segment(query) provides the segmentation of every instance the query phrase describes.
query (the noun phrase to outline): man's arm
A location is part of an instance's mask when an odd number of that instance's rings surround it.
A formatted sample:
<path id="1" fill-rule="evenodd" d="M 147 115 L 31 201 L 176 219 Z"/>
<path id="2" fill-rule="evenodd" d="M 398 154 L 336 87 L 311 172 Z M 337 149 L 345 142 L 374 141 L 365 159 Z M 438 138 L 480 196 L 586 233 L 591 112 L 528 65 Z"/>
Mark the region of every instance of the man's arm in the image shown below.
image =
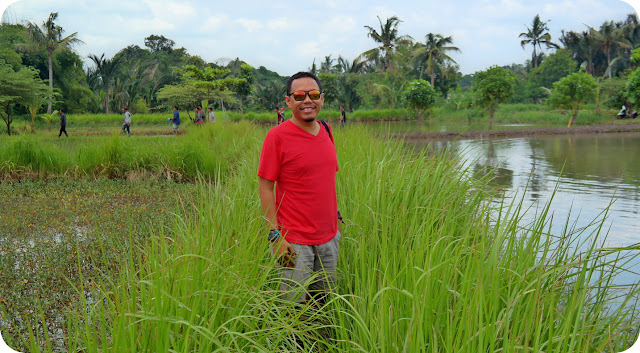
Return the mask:
<path id="1" fill-rule="evenodd" d="M 275 197 L 274 190 L 275 182 L 270 180 L 259 177 L 259 191 L 262 208 L 267 224 L 268 229 L 278 229 Z M 283 266 L 294 267 L 296 262 L 292 259 L 295 255 L 295 251 L 290 243 L 285 240 L 282 234 L 278 239 L 273 242 L 272 247 L 275 255 L 280 259 L 280 262 Z"/>
<path id="2" fill-rule="evenodd" d="M 276 208 L 274 190 L 275 182 L 270 180 L 259 177 L 259 192 L 263 211 L 267 222 L 268 229 L 278 229 L 277 225 Z"/>

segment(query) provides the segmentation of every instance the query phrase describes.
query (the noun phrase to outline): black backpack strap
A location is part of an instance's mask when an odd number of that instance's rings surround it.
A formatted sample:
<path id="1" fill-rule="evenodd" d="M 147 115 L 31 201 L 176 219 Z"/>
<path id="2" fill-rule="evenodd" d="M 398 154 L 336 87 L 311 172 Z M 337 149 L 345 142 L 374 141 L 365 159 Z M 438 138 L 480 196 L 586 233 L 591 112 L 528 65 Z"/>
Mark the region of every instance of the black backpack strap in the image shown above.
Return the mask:
<path id="1" fill-rule="evenodd" d="M 321 120 L 318 121 L 323 125 L 329 136 L 332 142 L 334 141 L 333 138 L 333 137 L 328 126 L 325 121 Z"/>

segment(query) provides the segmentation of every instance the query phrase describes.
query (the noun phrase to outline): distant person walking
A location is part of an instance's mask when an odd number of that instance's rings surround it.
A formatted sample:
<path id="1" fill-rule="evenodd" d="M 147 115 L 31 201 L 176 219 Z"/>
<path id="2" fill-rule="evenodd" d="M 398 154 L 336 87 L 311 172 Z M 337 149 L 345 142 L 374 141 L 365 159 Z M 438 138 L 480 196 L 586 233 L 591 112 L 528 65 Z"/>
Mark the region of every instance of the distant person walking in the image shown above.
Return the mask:
<path id="1" fill-rule="evenodd" d="M 204 123 L 205 118 L 205 114 L 201 106 L 197 106 L 199 107 L 196 107 L 196 113 L 195 122 L 193 122 L 197 125 L 200 125 Z"/>
<path id="2" fill-rule="evenodd" d="M 122 129 L 123 133 L 125 133 L 130 137 L 131 114 L 128 110 L 129 109 L 125 107 L 121 109 L 125 112 L 124 113 L 123 125 Z"/>
<path id="3" fill-rule="evenodd" d="M 339 120 L 341 129 L 343 129 L 345 125 L 346 121 L 346 113 L 343 106 L 340 106 L 340 110 L 341 110 L 340 114 L 340 118 Z"/>
<path id="4" fill-rule="evenodd" d="M 280 109 L 276 108 L 275 110 L 277 114 L 277 125 L 279 125 L 285 121 L 284 115 L 282 111 Z"/>
<path id="5" fill-rule="evenodd" d="M 65 114 L 61 108 L 59 111 L 60 115 L 60 119 L 58 123 L 59 126 L 60 124 L 60 129 L 59 136 L 57 137 L 61 137 L 63 131 L 67 138 L 68 137 L 67 130 L 66 132 L 66 127 L 67 119 Z"/>
<path id="6" fill-rule="evenodd" d="M 213 110 L 210 106 L 208 109 L 209 113 L 209 120 L 211 123 L 215 123 L 216 122 L 215 119 L 215 115 Z"/>
<path id="7" fill-rule="evenodd" d="M 174 106 L 174 110 L 173 117 L 168 119 L 170 120 L 168 121 L 172 122 L 172 128 L 173 130 L 176 134 L 176 136 L 179 136 L 179 126 L 181 123 L 180 118 L 179 111 L 177 106 Z"/>

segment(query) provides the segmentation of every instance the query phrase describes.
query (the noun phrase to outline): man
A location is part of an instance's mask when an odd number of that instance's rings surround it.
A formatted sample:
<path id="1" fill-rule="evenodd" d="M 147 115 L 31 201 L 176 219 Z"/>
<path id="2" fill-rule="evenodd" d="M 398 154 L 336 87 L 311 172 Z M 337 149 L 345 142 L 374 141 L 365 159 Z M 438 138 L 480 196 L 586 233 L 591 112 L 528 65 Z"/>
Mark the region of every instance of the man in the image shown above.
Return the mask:
<path id="1" fill-rule="evenodd" d="M 213 110 L 210 106 L 208 109 L 209 115 L 209 119 L 210 123 L 214 123 L 216 122 L 215 119 L 215 115 Z"/>
<path id="2" fill-rule="evenodd" d="M 59 136 L 57 137 L 61 137 L 61 136 L 64 131 L 65 136 L 68 137 L 68 135 L 66 131 L 66 123 L 67 121 L 66 116 L 62 109 L 59 110 L 60 115 L 60 119 L 58 123 L 59 126 L 60 124 L 60 129 Z"/>
<path id="3" fill-rule="evenodd" d="M 343 129 L 345 125 L 346 121 L 346 113 L 343 106 L 340 106 L 340 110 L 341 110 L 340 114 L 340 118 L 339 120 L 341 129 Z"/>
<path id="4" fill-rule="evenodd" d="M 201 106 L 197 106 L 199 107 L 196 107 L 196 113 L 195 122 L 193 122 L 197 125 L 200 125 L 204 123 L 204 113 Z"/>
<path id="5" fill-rule="evenodd" d="M 173 131 L 177 133 L 176 134 L 177 138 L 179 135 L 179 126 L 181 122 L 180 120 L 179 111 L 177 106 L 174 106 L 174 110 L 173 117 L 168 120 L 173 123 L 172 126 Z"/>
<path id="6" fill-rule="evenodd" d="M 275 110 L 277 114 L 277 125 L 279 125 L 285 121 L 284 115 L 282 111 L 280 109 L 276 108 Z"/>
<path id="7" fill-rule="evenodd" d="M 131 113 L 128 112 L 128 108 L 124 107 L 126 108 L 122 108 L 122 111 L 124 111 L 123 127 L 122 128 L 123 133 L 125 133 L 130 137 L 131 114 Z"/>
<path id="8" fill-rule="evenodd" d="M 316 120 L 325 100 L 318 77 L 310 73 L 300 72 L 290 77 L 287 83 L 286 103 L 293 113 L 293 117 L 269 131 L 264 141 L 259 166 L 259 192 L 269 231 L 266 241 L 270 241 L 273 253 L 282 265 L 283 285 L 286 299 L 300 303 L 313 299 L 320 303 L 324 302 L 326 295 L 335 283 L 339 244 L 341 236 L 337 223 L 337 203 L 335 178 L 338 167 L 336 151 L 329 127 Z M 313 279 L 308 288 L 300 287 L 309 280 Z"/>

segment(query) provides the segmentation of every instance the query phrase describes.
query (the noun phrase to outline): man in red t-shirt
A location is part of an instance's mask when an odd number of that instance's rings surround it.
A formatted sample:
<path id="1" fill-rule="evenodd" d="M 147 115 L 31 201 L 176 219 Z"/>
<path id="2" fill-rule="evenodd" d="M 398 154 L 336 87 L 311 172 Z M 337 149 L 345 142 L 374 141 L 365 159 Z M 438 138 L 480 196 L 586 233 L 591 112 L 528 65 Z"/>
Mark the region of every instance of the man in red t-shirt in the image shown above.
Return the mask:
<path id="1" fill-rule="evenodd" d="M 270 230 L 268 238 L 272 246 L 273 253 L 280 261 L 284 282 L 282 288 L 287 299 L 298 302 L 304 302 L 312 297 L 321 302 L 335 282 L 340 236 L 337 224 L 337 205 L 335 178 L 338 167 L 336 151 L 329 127 L 316 119 L 325 101 L 318 78 L 311 73 L 300 72 L 288 78 L 286 103 L 293 113 L 293 118 L 271 129 L 265 138 L 261 154 L 258 174 L 259 178 L 259 191 L 263 210 Z M 309 288 L 301 288 L 311 280 Z"/>

